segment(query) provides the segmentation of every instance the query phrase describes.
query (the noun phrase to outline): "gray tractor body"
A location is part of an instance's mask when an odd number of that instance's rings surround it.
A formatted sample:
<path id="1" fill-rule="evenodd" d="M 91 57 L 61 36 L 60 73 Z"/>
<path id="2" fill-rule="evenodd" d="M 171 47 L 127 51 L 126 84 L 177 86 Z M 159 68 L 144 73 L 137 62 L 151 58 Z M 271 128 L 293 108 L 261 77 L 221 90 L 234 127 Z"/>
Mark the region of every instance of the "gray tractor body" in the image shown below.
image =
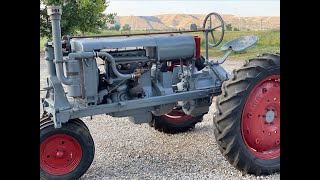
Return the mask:
<path id="1" fill-rule="evenodd" d="M 46 96 L 41 99 L 44 112 L 50 115 L 57 129 L 71 119 L 102 114 L 106 114 L 116 117 L 128 116 L 131 121 L 138 124 L 152 121 L 152 115 L 159 116 L 170 112 L 175 105 L 179 104 L 185 113 L 192 116 L 197 116 L 207 113 L 211 104 L 211 96 L 221 94 L 221 83 L 229 78 L 229 74 L 218 64 L 205 62 L 205 67 L 200 70 L 195 67 L 196 55 L 196 46 L 194 37 L 190 34 L 171 34 L 147 36 L 92 38 L 74 38 L 67 42 L 69 49 L 68 53 L 63 53 L 60 26 L 61 9 L 57 7 L 52 7 L 49 12 L 53 28 L 53 42 L 45 43 L 45 59 L 48 67 L 47 90 Z M 166 71 L 161 68 L 163 64 L 174 67 L 172 71 Z M 179 63 L 173 66 L 174 61 Z M 102 67 L 98 63 L 102 61 Z"/>

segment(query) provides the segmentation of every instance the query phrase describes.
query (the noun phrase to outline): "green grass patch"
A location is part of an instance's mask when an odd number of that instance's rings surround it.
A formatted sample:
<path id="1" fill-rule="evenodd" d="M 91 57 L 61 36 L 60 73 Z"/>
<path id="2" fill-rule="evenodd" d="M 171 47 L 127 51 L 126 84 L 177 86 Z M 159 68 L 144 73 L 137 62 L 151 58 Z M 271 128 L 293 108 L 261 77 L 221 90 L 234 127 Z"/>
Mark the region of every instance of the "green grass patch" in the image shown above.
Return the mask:
<path id="1" fill-rule="evenodd" d="M 272 53 L 280 52 L 280 31 L 226 31 L 224 37 L 223 42 L 222 40 L 221 44 L 216 47 L 210 47 L 209 45 L 209 57 L 221 57 L 227 52 L 225 51 L 221 51 L 220 49 L 222 45 L 231 40 L 238 37 L 246 35 L 254 35 L 258 36 L 259 39 L 257 43 L 253 46 L 243 51 L 237 52 L 232 52 L 229 56 L 229 58 L 232 58 L 247 59 L 255 57 L 260 54 L 267 53 L 267 52 Z M 204 36 L 200 33 L 192 33 L 197 36 L 201 37 L 201 54 L 205 56 L 205 45 Z M 211 37 L 209 35 L 209 42 Z"/>
<path id="2" fill-rule="evenodd" d="M 44 51 L 44 43 L 46 42 L 47 38 L 41 38 L 40 36 L 40 53 L 43 53 Z"/>

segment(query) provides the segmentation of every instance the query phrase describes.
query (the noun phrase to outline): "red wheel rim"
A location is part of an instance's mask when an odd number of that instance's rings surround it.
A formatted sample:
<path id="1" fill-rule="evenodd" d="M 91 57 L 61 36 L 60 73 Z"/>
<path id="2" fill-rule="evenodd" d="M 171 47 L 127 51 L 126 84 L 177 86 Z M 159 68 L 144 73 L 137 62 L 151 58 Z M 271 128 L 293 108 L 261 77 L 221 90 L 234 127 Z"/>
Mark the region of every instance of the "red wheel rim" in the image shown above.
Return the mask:
<path id="1" fill-rule="evenodd" d="M 241 124 L 242 136 L 247 147 L 256 157 L 263 159 L 272 159 L 280 156 L 280 75 L 273 75 L 264 79 L 257 84 L 253 89 L 249 95 L 242 112 L 242 119 Z"/>
<path id="2" fill-rule="evenodd" d="M 192 118 L 192 116 L 188 115 L 183 112 L 178 111 L 180 110 L 173 109 L 170 113 L 163 115 L 161 116 L 168 121 L 176 123 L 184 122 Z"/>
<path id="3" fill-rule="evenodd" d="M 78 141 L 74 138 L 68 135 L 64 134 L 57 134 L 52 136 L 51 136 L 44 140 L 40 145 L 40 167 L 45 171 L 50 174 L 55 175 L 63 175 L 68 173 L 75 169 L 79 165 L 82 155 L 82 150 L 80 145 Z"/>

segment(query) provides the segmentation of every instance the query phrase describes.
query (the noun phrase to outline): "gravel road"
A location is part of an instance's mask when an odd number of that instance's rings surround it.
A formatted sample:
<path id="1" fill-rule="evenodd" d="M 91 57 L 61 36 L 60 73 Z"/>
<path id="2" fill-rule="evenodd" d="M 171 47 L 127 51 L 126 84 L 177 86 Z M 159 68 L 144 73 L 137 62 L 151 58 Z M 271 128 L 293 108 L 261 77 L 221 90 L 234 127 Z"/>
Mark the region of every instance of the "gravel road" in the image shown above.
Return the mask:
<path id="1" fill-rule="evenodd" d="M 95 143 L 95 157 L 88 171 L 83 175 L 82 180 L 93 179 L 105 180 L 108 179 L 224 179 L 280 179 L 280 174 L 265 176 L 242 175 L 242 173 L 229 164 L 220 152 L 214 138 L 213 129 L 212 115 L 215 110 L 215 106 L 213 102 L 210 110 L 201 123 L 196 124 L 196 128 L 188 132 L 174 135 L 169 135 L 156 131 L 147 124 L 137 125 L 132 123 L 126 118 L 114 118 L 110 116 L 102 115 L 93 116 L 93 118 L 82 118 L 89 128 Z M 233 69 L 241 66 L 244 60 L 235 60 L 229 59 L 222 65 L 229 73 Z M 42 89 L 45 86 L 46 72 L 45 62 L 42 55 L 40 58 L 40 84 Z M 40 96 L 43 96 L 44 92 L 40 92 Z"/>

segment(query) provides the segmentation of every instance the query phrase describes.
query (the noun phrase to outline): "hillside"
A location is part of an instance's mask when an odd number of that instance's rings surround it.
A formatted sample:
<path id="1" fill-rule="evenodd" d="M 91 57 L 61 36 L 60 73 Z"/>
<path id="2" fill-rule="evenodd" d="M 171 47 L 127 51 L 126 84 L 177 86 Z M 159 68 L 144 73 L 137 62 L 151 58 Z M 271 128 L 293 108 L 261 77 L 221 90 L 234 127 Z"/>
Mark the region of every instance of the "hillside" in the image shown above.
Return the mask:
<path id="1" fill-rule="evenodd" d="M 129 24 L 133 30 L 159 29 L 190 29 L 190 24 L 194 23 L 198 25 L 196 26 L 202 27 L 202 23 L 206 15 L 204 14 L 162 14 L 164 15 L 148 16 L 116 16 L 116 22 L 119 23 L 121 27 L 125 24 Z M 280 16 L 243 17 L 227 14 L 221 16 L 223 17 L 225 24 L 232 24 L 232 26 L 242 29 L 260 30 L 261 29 L 280 29 Z"/>

